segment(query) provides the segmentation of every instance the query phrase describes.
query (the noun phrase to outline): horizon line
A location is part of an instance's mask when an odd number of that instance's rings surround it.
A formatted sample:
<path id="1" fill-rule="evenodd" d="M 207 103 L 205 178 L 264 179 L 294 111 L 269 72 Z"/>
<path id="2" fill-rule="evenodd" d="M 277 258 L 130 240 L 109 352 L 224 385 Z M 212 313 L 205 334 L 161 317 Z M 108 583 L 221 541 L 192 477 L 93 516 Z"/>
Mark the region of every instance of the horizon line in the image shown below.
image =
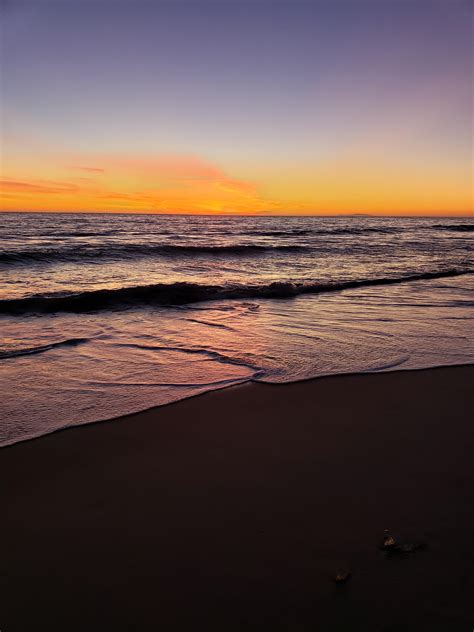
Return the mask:
<path id="1" fill-rule="evenodd" d="M 418 217 L 447 217 L 474 218 L 474 210 L 467 212 L 451 213 L 444 211 L 429 213 L 396 213 L 392 212 L 372 213 L 367 212 L 339 213 L 326 213 L 322 212 L 308 213 L 231 213 L 215 213 L 210 212 L 206 213 L 186 212 L 135 211 L 103 210 L 98 211 L 94 210 L 18 210 L 0 209 L 0 213 L 11 214 L 15 213 L 22 214 L 56 214 L 61 215 L 65 214 L 98 215 L 137 215 L 146 216 L 151 215 L 181 217 L 179 216 L 208 217 L 257 217 L 261 218 L 270 217 L 379 217 L 399 217 L 403 218 Z"/>

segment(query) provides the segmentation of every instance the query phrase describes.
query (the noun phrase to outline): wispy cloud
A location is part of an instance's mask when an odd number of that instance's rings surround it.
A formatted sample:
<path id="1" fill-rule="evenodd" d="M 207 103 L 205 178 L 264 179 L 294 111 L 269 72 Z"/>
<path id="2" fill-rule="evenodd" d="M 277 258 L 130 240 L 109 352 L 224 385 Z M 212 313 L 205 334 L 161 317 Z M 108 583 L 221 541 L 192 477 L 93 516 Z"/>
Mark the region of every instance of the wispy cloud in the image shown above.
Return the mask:
<path id="1" fill-rule="evenodd" d="M 82 166 L 77 166 L 73 168 L 75 169 L 92 173 L 104 173 L 106 169 L 96 167 Z"/>
<path id="2" fill-rule="evenodd" d="M 65 182 L 33 182 L 13 180 L 8 180 L 0 179 L 0 188 L 9 192 L 17 193 L 46 194 L 68 193 L 77 191 L 79 188 L 77 185 Z"/>
<path id="3" fill-rule="evenodd" d="M 85 210 L 110 209 L 151 211 L 156 212 L 197 213 L 213 212 L 222 213 L 256 213 L 279 209 L 278 202 L 267 199 L 261 194 L 258 184 L 229 174 L 219 166 L 196 155 L 74 155 L 57 156 L 57 162 L 62 173 L 79 170 L 90 174 L 87 178 L 70 175 L 63 180 L 41 180 L 25 176 L 3 180 L 3 188 L 16 196 L 18 206 L 48 209 L 78 209 Z M 96 178 L 97 174 L 105 177 Z"/>

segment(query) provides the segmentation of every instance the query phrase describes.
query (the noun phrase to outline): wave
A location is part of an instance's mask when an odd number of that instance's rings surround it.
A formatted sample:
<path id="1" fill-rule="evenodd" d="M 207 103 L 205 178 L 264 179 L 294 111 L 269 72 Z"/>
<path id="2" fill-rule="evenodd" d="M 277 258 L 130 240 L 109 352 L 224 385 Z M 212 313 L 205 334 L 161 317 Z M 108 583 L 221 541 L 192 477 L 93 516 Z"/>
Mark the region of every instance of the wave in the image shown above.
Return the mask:
<path id="1" fill-rule="evenodd" d="M 150 257 L 189 257 L 205 255 L 210 256 L 232 256 L 236 257 L 257 256 L 275 253 L 285 253 L 310 252 L 321 245 L 316 240 L 313 244 L 287 243 L 252 243 L 215 245 L 167 243 L 112 243 L 105 241 L 99 244 L 87 243 L 76 244 L 72 239 L 56 247 L 42 247 L 0 251 L 0 264 L 11 266 L 34 263 L 49 264 L 65 262 L 81 263 L 98 260 L 112 261 Z M 406 230 L 399 226 L 384 226 L 374 227 L 347 226 L 341 227 L 276 230 L 252 230 L 232 233 L 243 237 L 282 238 L 295 238 L 310 236 L 324 238 L 351 237 L 375 235 L 391 235 Z M 67 237 L 103 237 L 118 231 L 111 231 L 98 234 L 86 231 L 72 231 L 58 234 Z M 437 224 L 429 228 L 452 230 L 467 232 L 474 230 L 474 225 L 468 224 L 453 225 L 445 224 Z"/>
<path id="2" fill-rule="evenodd" d="M 136 343 L 117 343 L 117 346 L 122 347 L 134 348 L 142 350 L 159 351 L 170 351 L 193 355 L 202 355 L 215 361 L 225 364 L 231 364 L 239 366 L 243 366 L 257 372 L 259 376 L 262 372 L 261 368 L 237 357 L 232 357 L 210 349 L 175 346 L 171 346 L 151 344 L 147 345 Z"/>
<path id="3" fill-rule="evenodd" d="M 33 250 L 11 251 L 0 252 L 0 263 L 11 264 L 22 264 L 32 262 L 52 263 L 58 261 L 86 261 L 92 259 L 105 259 L 130 258 L 153 256 L 169 256 L 180 255 L 189 256 L 206 254 L 211 255 L 235 255 L 239 256 L 256 255 L 274 252 L 296 252 L 306 250 L 306 246 L 294 245 L 240 244 L 219 246 L 148 244 L 131 244 L 113 245 L 74 247 L 58 249 L 48 248 Z"/>
<path id="4" fill-rule="evenodd" d="M 324 236 L 339 235 L 351 235 L 376 234 L 389 234 L 399 232 L 404 229 L 400 227 L 390 226 L 384 227 L 352 227 L 334 228 L 320 229 L 316 228 L 312 229 L 298 229 L 286 231 L 251 231 L 240 233 L 238 234 L 247 234 L 271 237 L 292 237 L 312 235 L 320 235 Z"/>
<path id="5" fill-rule="evenodd" d="M 38 346 L 7 350 L 0 350 L 0 360 L 41 353 L 58 347 L 69 346 L 76 346 L 84 343 L 88 341 L 88 338 L 73 338 Z"/>
<path id="6" fill-rule="evenodd" d="M 216 300 L 235 299 L 276 298 L 290 298 L 300 295 L 333 292 L 362 287 L 389 285 L 418 281 L 460 276 L 474 272 L 470 269 L 461 270 L 451 269 L 442 271 L 431 271 L 396 277 L 385 277 L 353 279 L 323 283 L 274 282 L 269 284 L 243 284 L 209 285 L 184 282 L 127 287 L 115 289 L 104 289 L 71 294 L 36 295 L 21 299 L 8 299 L 0 300 L 0 313 L 7 314 L 70 312 L 78 313 L 83 312 L 141 306 L 170 306 Z"/>
<path id="7" fill-rule="evenodd" d="M 358 236 L 366 234 L 391 234 L 403 232 L 409 230 L 408 228 L 399 226 L 359 227 L 350 227 L 319 229 L 309 229 L 289 231 L 258 231 L 241 234 L 250 234 L 264 236 L 278 236 L 319 235 L 324 236 L 351 235 Z M 436 224 L 428 227 L 430 229 L 464 232 L 474 232 L 474 224 Z M 419 225 L 417 229 L 423 229 Z"/>
<path id="8" fill-rule="evenodd" d="M 74 231 L 54 232 L 53 237 L 96 237 L 109 236 L 117 233 L 117 230 L 96 231 L 92 231 L 72 230 Z"/>
<path id="9" fill-rule="evenodd" d="M 248 235 L 260 236 L 267 237 L 287 237 L 306 236 L 314 233 L 315 231 L 308 229 L 296 229 L 287 231 L 281 230 L 268 230 L 245 231 L 238 233 L 233 234 Z"/>
<path id="10" fill-rule="evenodd" d="M 169 253 L 198 254 L 249 254 L 262 253 L 276 251 L 296 252 L 308 249 L 304 246 L 296 245 L 283 245 L 235 244 L 237 245 L 213 246 L 182 246 L 176 245 L 162 246 L 161 249 L 164 254 Z"/>
<path id="11" fill-rule="evenodd" d="M 352 235 L 357 236 L 367 234 L 388 234 L 397 233 L 403 230 L 401 227 L 346 227 L 344 228 L 337 228 L 318 231 L 316 230 L 317 234 L 330 236 L 333 235 Z"/>
<path id="12" fill-rule="evenodd" d="M 460 232 L 474 232 L 474 223 L 470 224 L 436 224 L 431 227 L 439 230 L 444 230 Z"/>

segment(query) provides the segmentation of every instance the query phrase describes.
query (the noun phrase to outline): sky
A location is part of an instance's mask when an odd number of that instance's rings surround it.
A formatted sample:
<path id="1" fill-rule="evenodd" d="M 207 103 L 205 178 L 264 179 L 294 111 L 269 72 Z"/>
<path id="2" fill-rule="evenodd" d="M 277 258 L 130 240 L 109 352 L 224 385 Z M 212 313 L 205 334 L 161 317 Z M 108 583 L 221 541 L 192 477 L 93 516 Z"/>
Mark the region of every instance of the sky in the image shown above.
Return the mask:
<path id="1" fill-rule="evenodd" d="M 281 214 L 472 214 L 472 3 L 468 0 L 167 0 L 0 0 L 1 98 L 0 210 L 103 211 L 173 213 Z"/>

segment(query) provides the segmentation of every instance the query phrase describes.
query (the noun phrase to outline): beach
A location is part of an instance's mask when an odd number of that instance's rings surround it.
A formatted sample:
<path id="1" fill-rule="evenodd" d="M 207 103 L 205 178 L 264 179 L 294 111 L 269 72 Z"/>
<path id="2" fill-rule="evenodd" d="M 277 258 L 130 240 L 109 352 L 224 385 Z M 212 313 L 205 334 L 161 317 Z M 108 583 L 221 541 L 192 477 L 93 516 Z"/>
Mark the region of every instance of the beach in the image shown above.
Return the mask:
<path id="1" fill-rule="evenodd" d="M 2 501 L 0 575 L 0 629 L 4 632 L 35 630 L 61 631 L 110 630 L 364 630 L 471 630 L 474 620 L 473 579 L 474 545 L 472 408 L 473 365 L 412 371 L 333 376 L 286 384 L 247 383 L 204 394 L 122 418 L 61 431 L 0 449 L 0 480 Z M 410 552 L 396 553 L 379 548 L 386 528 L 402 542 L 421 546 Z M 338 583 L 333 580 L 340 573 L 349 579 Z"/>
<path id="2" fill-rule="evenodd" d="M 2 63 L 0 197 L 0 632 L 474 632 L 474 212 L 472 200 L 472 2 L 412 0 L 271 1 L 0 0 Z"/>

